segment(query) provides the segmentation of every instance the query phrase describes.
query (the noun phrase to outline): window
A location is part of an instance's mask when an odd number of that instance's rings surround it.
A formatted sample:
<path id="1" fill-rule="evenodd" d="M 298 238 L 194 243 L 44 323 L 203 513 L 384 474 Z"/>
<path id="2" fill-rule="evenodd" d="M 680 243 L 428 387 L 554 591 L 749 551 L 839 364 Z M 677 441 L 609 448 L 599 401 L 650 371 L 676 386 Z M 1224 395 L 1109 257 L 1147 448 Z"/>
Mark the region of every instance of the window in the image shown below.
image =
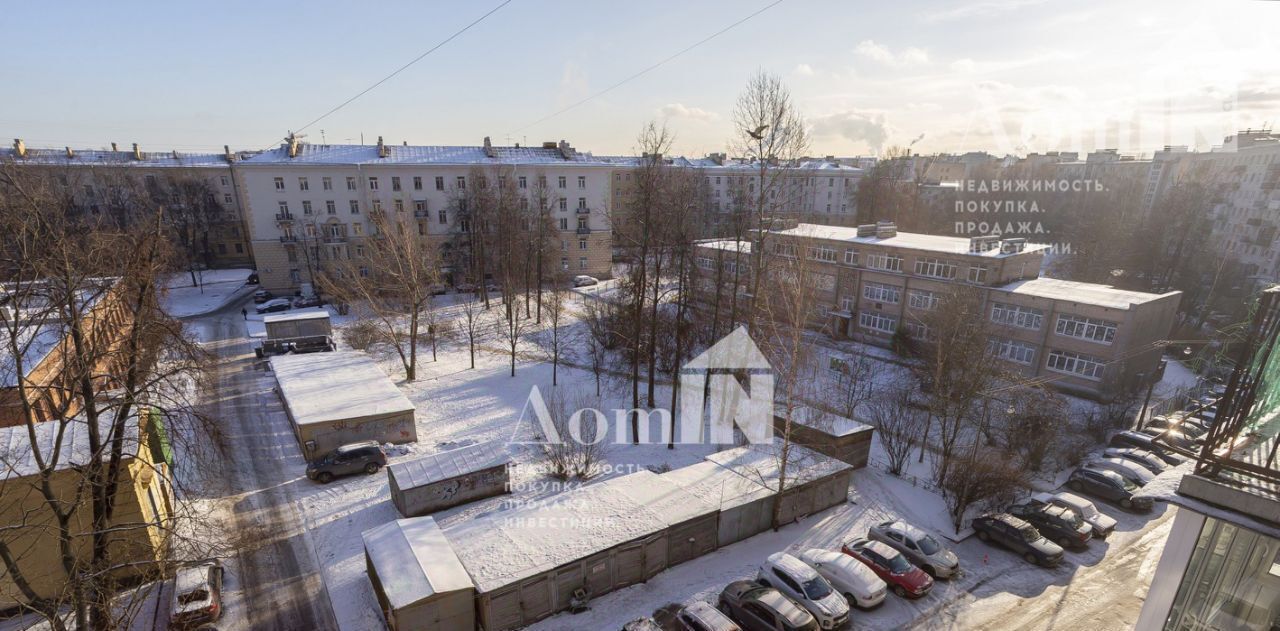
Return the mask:
<path id="1" fill-rule="evenodd" d="M 863 297 L 874 302 L 897 304 L 900 300 L 901 288 L 896 286 L 878 283 L 866 283 L 863 288 Z"/>
<path id="2" fill-rule="evenodd" d="M 527 176 L 518 176 L 518 188 L 523 189 L 527 188 Z"/>
<path id="3" fill-rule="evenodd" d="M 984 267 L 973 266 L 971 265 L 968 269 L 968 282 L 978 284 L 986 283 L 988 269 Z"/>
<path id="4" fill-rule="evenodd" d="M 932 332 L 928 326 L 922 322 L 908 320 L 905 324 L 904 327 L 911 338 L 922 340 L 928 340 L 933 338 Z"/>
<path id="5" fill-rule="evenodd" d="M 357 185 L 355 177 L 346 177 L 346 182 L 347 190 L 353 190 L 351 191 L 357 190 Z"/>
<path id="6" fill-rule="evenodd" d="M 1059 315 L 1055 327 L 1055 332 L 1059 335 L 1081 339 L 1108 345 L 1112 343 L 1118 323 L 1069 315 Z"/>
<path id="7" fill-rule="evenodd" d="M 929 310 L 935 309 L 938 305 L 939 301 L 939 297 L 935 292 L 923 290 L 911 290 L 908 292 L 909 298 L 909 306 L 914 309 Z"/>
<path id="8" fill-rule="evenodd" d="M 283 177 L 274 177 L 274 183 L 275 189 L 282 192 L 285 188 L 284 181 Z M 147 176 L 150 177 L 154 176 Z"/>
<path id="9" fill-rule="evenodd" d="M 813 286 L 820 291 L 831 292 L 835 290 L 835 276 L 828 274 L 809 274 L 808 277 Z"/>
<path id="10" fill-rule="evenodd" d="M 586 176 L 578 176 L 577 180 L 579 189 L 586 189 Z"/>
<path id="11" fill-rule="evenodd" d="M 897 329 L 897 319 L 893 317 L 871 312 L 859 312 L 859 325 L 863 328 L 883 333 L 891 334 Z"/>
<path id="12" fill-rule="evenodd" d="M 465 190 L 466 186 L 466 180 L 465 176 L 456 176 L 456 188 L 460 190 Z"/>
<path id="13" fill-rule="evenodd" d="M 326 210 L 327 214 L 332 215 L 336 215 L 336 205 L 335 201 L 331 200 L 326 200 Z"/>
<path id="14" fill-rule="evenodd" d="M 351 224 L 352 230 L 352 235 L 359 236 L 363 235 L 363 224 L 359 222 L 355 222 Z"/>
<path id="15" fill-rule="evenodd" d="M 299 189 L 302 191 L 309 191 L 309 183 L 307 177 L 299 177 Z"/>
<path id="16" fill-rule="evenodd" d="M 233 202 L 233 196 L 230 194 L 225 194 L 224 197 L 224 203 L 227 204 L 232 204 Z"/>
<path id="17" fill-rule="evenodd" d="M 404 212 L 404 203 L 402 199 L 395 199 L 393 202 L 395 210 L 398 212 Z"/>
<path id="18" fill-rule="evenodd" d="M 380 199 L 373 199 L 372 202 L 372 210 L 374 213 L 378 213 L 382 211 L 382 204 Z"/>
<path id="19" fill-rule="evenodd" d="M 588 239 L 579 239 L 579 250 L 588 250 Z"/>
<path id="20" fill-rule="evenodd" d="M 288 201 L 278 201 L 278 209 L 279 213 L 282 217 L 280 218 L 288 218 L 289 212 Z"/>
<path id="21" fill-rule="evenodd" d="M 291 282 L 296 284 L 301 282 L 301 275 L 298 269 L 295 268 L 290 270 L 289 274 Z"/>
<path id="22" fill-rule="evenodd" d="M 564 176 L 558 176 L 558 188 L 563 189 L 567 188 L 567 178 Z"/>
<path id="23" fill-rule="evenodd" d="M 333 186 L 332 185 L 332 177 L 322 177 L 322 189 L 326 191 L 332 190 Z"/>
<path id="24" fill-rule="evenodd" d="M 794 244 L 784 243 L 775 243 L 775 254 L 788 258 L 796 258 L 796 247 Z"/>
<path id="25" fill-rule="evenodd" d="M 844 265 L 855 266 L 858 264 L 858 252 L 853 249 L 846 249 L 844 253 Z"/>
<path id="26" fill-rule="evenodd" d="M 221 185 L 225 187 L 229 185 L 229 178 L 225 176 L 221 176 L 220 181 Z M 65 186 L 67 184 L 64 178 L 61 183 Z"/>
<path id="27" fill-rule="evenodd" d="M 994 303 L 992 308 L 991 321 L 1000 324 L 1033 330 L 1040 330 L 1043 318 L 1043 310 L 1002 303 Z"/>
<path id="28" fill-rule="evenodd" d="M 711 258 L 703 257 L 697 257 L 695 263 L 698 268 L 709 271 L 714 270 L 714 262 Z"/>
<path id="29" fill-rule="evenodd" d="M 419 191 L 423 190 L 423 182 L 421 176 L 413 176 L 413 187 L 415 191 Z"/>
<path id="30" fill-rule="evenodd" d="M 587 257 L 579 257 L 579 270 L 587 270 Z"/>
<path id="31" fill-rule="evenodd" d="M 561 260 L 561 269 L 564 270 L 568 270 L 569 268 L 568 258 L 562 257 Z"/>
<path id="32" fill-rule="evenodd" d="M 402 190 L 400 177 L 396 176 L 392 176 L 391 181 L 392 185 L 392 189 L 395 193 Z"/>
<path id="33" fill-rule="evenodd" d="M 866 266 L 872 269 L 895 272 L 902 272 L 903 257 L 889 254 L 872 254 L 867 257 Z"/>
<path id="34" fill-rule="evenodd" d="M 836 252 L 834 248 L 824 246 L 807 248 L 807 254 L 809 259 L 827 262 L 836 262 Z"/>
<path id="35" fill-rule="evenodd" d="M 562 217 L 558 219 L 559 226 L 559 230 L 563 231 L 568 230 L 568 221 L 566 217 Z"/>
<path id="36" fill-rule="evenodd" d="M 444 180 L 444 176 L 437 176 L 434 181 L 435 183 L 435 189 L 438 191 L 445 191 Z"/>
<path id="37" fill-rule="evenodd" d="M 438 212 L 438 222 L 441 224 L 448 224 L 448 218 L 447 209 L 441 208 Z"/>
<path id="38" fill-rule="evenodd" d="M 1033 365 L 1035 353 L 1035 345 L 1028 343 L 1014 340 L 993 338 L 989 343 L 989 348 L 996 357 L 1006 360 L 1026 365 Z"/>
<path id="39" fill-rule="evenodd" d="M 845 296 L 841 298 L 840 305 L 841 310 L 845 312 L 852 313 L 856 305 L 856 298 L 852 296 Z"/>
<path id="40" fill-rule="evenodd" d="M 309 201 L 303 201 L 302 204 L 304 215 L 312 215 L 312 202 L 308 200 Z"/>
<path id="41" fill-rule="evenodd" d="M 359 204 L 357 200 L 349 200 L 349 209 L 351 214 L 359 214 L 360 212 L 359 208 Z"/>
<path id="42" fill-rule="evenodd" d="M 586 198 L 578 197 L 578 203 L 577 208 L 580 210 L 587 210 L 587 205 Z"/>
<path id="43" fill-rule="evenodd" d="M 375 176 L 369 176 L 368 179 L 368 185 L 370 190 L 379 190 L 378 178 Z"/>
<path id="44" fill-rule="evenodd" d="M 589 228 L 587 218 L 580 215 L 577 219 L 577 228 L 579 231 L 588 230 Z"/>
<path id="45" fill-rule="evenodd" d="M 1050 370 L 1057 372 L 1076 375 L 1093 380 L 1098 380 L 1102 378 L 1105 365 L 1101 358 L 1064 351 L 1054 350 L 1049 353 L 1046 366 Z"/>
<path id="46" fill-rule="evenodd" d="M 420 217 L 427 216 L 427 200 L 415 200 L 414 204 L 415 210 L 415 215 Z"/>
<path id="47" fill-rule="evenodd" d="M 562 198 L 558 200 L 558 207 L 560 211 L 567 211 L 567 199 Z"/>
<path id="48" fill-rule="evenodd" d="M 237 242 L 234 246 L 235 251 L 238 255 L 243 253 L 243 248 L 242 244 L 238 243 Z"/>
<path id="49" fill-rule="evenodd" d="M 915 274 L 928 277 L 944 279 L 955 279 L 956 271 L 957 266 L 953 263 L 934 258 L 921 258 L 916 260 L 915 265 Z"/>

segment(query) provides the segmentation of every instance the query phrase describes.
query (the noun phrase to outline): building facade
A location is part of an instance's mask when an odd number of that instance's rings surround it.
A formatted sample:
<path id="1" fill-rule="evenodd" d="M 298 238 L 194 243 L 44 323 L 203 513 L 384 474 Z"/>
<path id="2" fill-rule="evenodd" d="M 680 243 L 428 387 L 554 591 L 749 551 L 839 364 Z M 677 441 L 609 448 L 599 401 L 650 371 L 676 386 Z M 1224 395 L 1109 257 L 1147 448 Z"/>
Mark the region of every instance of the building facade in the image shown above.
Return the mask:
<path id="1" fill-rule="evenodd" d="M 792 261 L 803 259 L 802 267 L 813 286 L 815 306 L 810 325 L 838 339 L 851 339 L 888 347 L 900 329 L 912 338 L 928 339 L 927 312 L 936 309 L 947 294 L 960 286 L 979 288 L 992 346 L 997 355 L 1026 377 L 1045 378 L 1061 390 L 1106 399 L 1117 391 L 1158 377 L 1163 340 L 1173 327 L 1181 292 L 1157 294 L 1120 290 L 1108 286 L 1043 278 L 1039 275 L 1047 246 L 994 237 L 963 238 L 898 232 L 893 224 L 883 223 L 850 228 L 807 224 L 772 232 L 767 240 L 770 256 Z M 701 244 L 697 264 L 703 279 L 719 278 L 721 287 L 730 275 L 716 269 L 735 259 L 733 242 L 712 241 Z M 739 273 L 744 285 L 750 275 Z"/>

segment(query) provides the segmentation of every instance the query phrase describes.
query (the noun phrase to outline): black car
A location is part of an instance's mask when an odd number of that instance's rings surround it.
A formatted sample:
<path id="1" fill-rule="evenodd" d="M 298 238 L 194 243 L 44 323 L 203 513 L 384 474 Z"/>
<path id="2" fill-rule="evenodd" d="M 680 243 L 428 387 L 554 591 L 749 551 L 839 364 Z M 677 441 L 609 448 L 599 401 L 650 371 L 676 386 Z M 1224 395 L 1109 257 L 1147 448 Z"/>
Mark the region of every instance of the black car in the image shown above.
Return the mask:
<path id="1" fill-rule="evenodd" d="M 255 285 L 259 284 L 259 276 L 257 272 L 252 272 L 248 277 L 245 282 L 245 284 L 250 285 Z"/>
<path id="2" fill-rule="evenodd" d="M 1154 454 L 1167 464 L 1174 466 L 1186 462 L 1185 458 L 1172 452 L 1166 445 L 1159 442 L 1152 436 L 1146 433 L 1131 431 L 1122 431 L 1112 436 L 1108 444 L 1112 447 L 1130 447 L 1144 450 Z"/>
<path id="3" fill-rule="evenodd" d="M 322 306 L 323 303 L 318 296 L 301 296 L 295 297 L 292 301 L 292 308 L 305 308 Z"/>
<path id="4" fill-rule="evenodd" d="M 1030 523 L 1006 513 L 996 513 L 982 516 L 974 519 L 971 524 L 980 540 L 990 543 L 994 542 L 1023 556 L 1028 562 L 1050 567 L 1058 565 L 1062 560 L 1064 553 L 1061 547 L 1045 538 Z"/>
<path id="5" fill-rule="evenodd" d="M 306 477 L 326 485 L 336 477 L 360 473 L 373 474 L 387 464 L 387 456 L 376 441 L 367 441 L 342 446 L 307 466 Z"/>
<path id="6" fill-rule="evenodd" d="M 746 631 L 819 631 L 820 627 L 813 615 L 773 588 L 764 586 L 755 581 L 736 581 L 724 587 L 718 599 L 717 608 L 728 616 Z"/>
<path id="7" fill-rule="evenodd" d="M 1174 449 L 1189 452 L 1198 452 L 1203 443 L 1184 432 L 1174 429 L 1165 429 L 1154 427 L 1145 427 L 1139 432 L 1152 436 L 1155 443 L 1168 446 Z"/>
<path id="8" fill-rule="evenodd" d="M 1063 547 L 1081 549 L 1086 548 L 1093 535 L 1091 526 L 1085 523 L 1075 512 L 1060 506 L 1031 500 L 1008 507 L 1008 512 L 1014 516 L 1023 519 L 1035 527 L 1041 534 Z"/>
<path id="9" fill-rule="evenodd" d="M 1092 495 L 1117 504 L 1126 509 L 1140 511 L 1149 511 L 1153 505 L 1151 498 L 1133 496 L 1141 487 L 1113 472 L 1084 466 L 1073 471 L 1067 483 L 1068 487 L 1075 491 Z"/>
<path id="10" fill-rule="evenodd" d="M 257 304 L 261 304 L 275 297 L 273 293 L 264 289 L 257 289 L 253 295 L 253 301 Z"/>

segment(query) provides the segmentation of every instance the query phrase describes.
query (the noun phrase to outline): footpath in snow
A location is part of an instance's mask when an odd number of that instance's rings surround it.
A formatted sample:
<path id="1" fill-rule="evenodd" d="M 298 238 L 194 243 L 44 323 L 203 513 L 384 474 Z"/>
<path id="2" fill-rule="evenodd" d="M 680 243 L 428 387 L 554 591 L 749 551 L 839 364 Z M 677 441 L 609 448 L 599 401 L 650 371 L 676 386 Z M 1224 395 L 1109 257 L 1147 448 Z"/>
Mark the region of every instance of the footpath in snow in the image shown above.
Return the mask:
<path id="1" fill-rule="evenodd" d="M 222 270 L 208 270 L 196 273 L 199 284 L 193 287 L 191 274 L 186 272 L 172 275 L 167 281 L 167 291 L 163 301 L 165 311 L 175 318 L 187 318 L 211 313 L 247 296 L 256 290 L 257 286 L 244 284 L 253 270 L 245 269 L 224 269 Z"/>

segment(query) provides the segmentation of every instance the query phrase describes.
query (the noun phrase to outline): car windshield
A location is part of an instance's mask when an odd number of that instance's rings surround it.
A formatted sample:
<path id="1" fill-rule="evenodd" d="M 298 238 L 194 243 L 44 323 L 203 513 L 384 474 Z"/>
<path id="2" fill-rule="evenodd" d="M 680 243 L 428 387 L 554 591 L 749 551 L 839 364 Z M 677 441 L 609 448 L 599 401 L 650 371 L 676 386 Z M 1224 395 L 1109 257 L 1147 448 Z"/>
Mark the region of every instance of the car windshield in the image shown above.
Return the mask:
<path id="1" fill-rule="evenodd" d="M 1074 528 L 1078 528 L 1082 525 L 1083 521 L 1079 515 L 1073 511 L 1067 510 L 1062 511 L 1062 518 Z"/>
<path id="2" fill-rule="evenodd" d="M 886 558 L 887 565 L 891 573 L 896 574 L 906 573 L 910 568 L 910 564 L 902 554 L 894 554 Z"/>
<path id="3" fill-rule="evenodd" d="M 209 600 L 209 593 L 205 589 L 201 588 L 200 589 L 196 589 L 178 596 L 178 602 L 183 605 Z"/>
<path id="4" fill-rule="evenodd" d="M 1026 527 L 1019 530 L 1026 542 L 1034 542 L 1041 538 L 1036 528 L 1031 527 Z"/>
<path id="5" fill-rule="evenodd" d="M 932 536 L 927 535 L 917 541 L 917 545 L 922 553 L 928 555 L 932 555 L 938 553 L 941 549 L 940 545 Z"/>
<path id="6" fill-rule="evenodd" d="M 1139 486 L 1126 477 L 1120 476 L 1116 476 L 1120 481 L 1124 489 L 1131 492 L 1137 490 Z"/>
<path id="7" fill-rule="evenodd" d="M 827 581 L 820 577 L 815 577 L 802 585 L 803 593 L 811 600 L 817 601 L 825 598 L 832 593 L 832 589 Z"/>

